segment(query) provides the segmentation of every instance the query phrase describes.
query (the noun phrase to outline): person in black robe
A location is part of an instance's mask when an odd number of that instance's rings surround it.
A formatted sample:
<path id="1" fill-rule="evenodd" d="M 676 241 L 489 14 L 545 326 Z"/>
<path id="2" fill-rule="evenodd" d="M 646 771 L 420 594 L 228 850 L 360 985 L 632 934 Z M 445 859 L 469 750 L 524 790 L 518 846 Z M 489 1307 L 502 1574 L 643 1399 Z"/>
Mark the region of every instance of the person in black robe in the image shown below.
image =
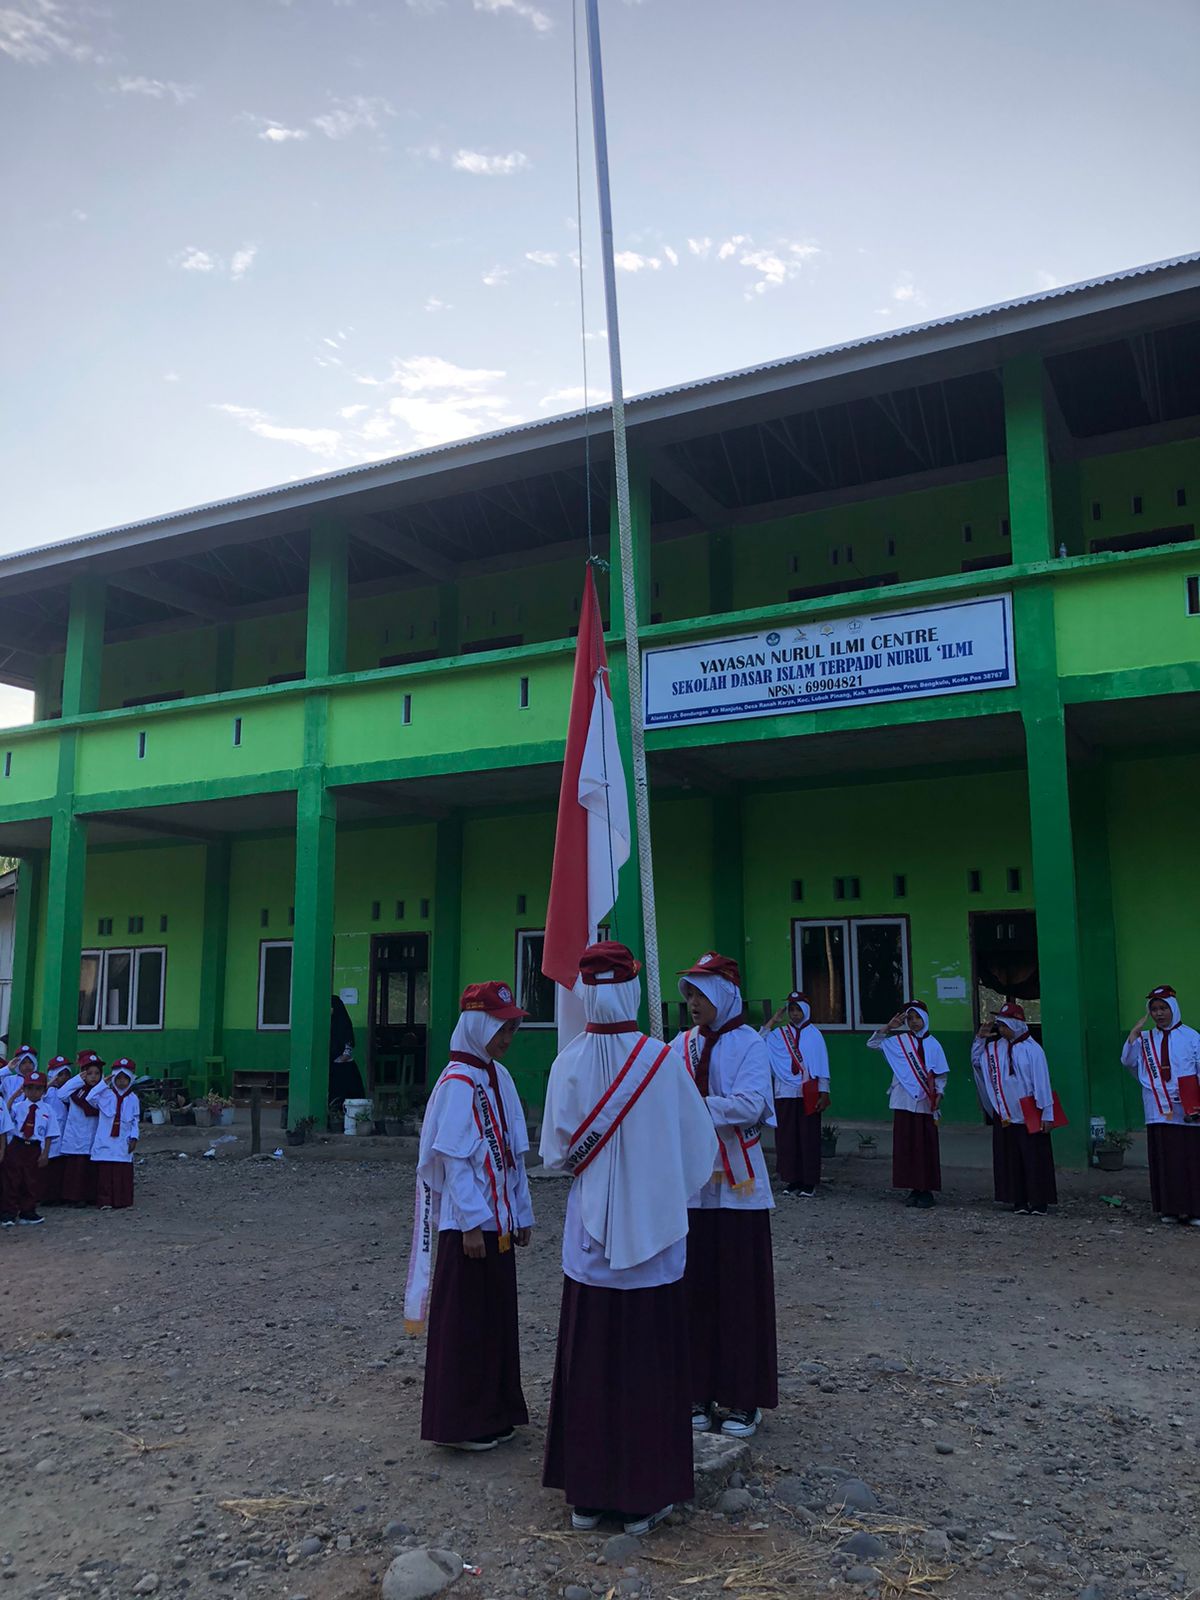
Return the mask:
<path id="1" fill-rule="evenodd" d="M 331 1025 L 330 1036 L 329 1101 L 331 1111 L 340 1114 L 345 1100 L 365 1098 L 365 1090 L 361 1072 L 353 1056 L 355 1038 L 353 1026 L 345 1005 L 338 994 L 331 995 Z"/>

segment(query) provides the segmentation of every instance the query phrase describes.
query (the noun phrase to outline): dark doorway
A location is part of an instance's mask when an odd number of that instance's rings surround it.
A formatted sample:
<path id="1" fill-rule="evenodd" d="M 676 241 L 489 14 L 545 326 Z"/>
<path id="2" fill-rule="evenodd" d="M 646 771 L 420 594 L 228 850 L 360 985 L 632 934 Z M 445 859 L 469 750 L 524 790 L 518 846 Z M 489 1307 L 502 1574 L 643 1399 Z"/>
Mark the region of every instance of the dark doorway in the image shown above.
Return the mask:
<path id="1" fill-rule="evenodd" d="M 429 1018 L 429 937 L 425 934 L 392 934 L 371 937 L 371 978 L 369 1087 L 372 1094 L 403 1091 L 425 1086 L 427 1066 L 427 1037 Z"/>
<path id="2" fill-rule="evenodd" d="M 1040 982 L 1035 914 L 1029 910 L 992 913 L 973 913 L 970 918 L 970 929 L 974 983 L 974 1004 L 976 1025 L 1008 1001 L 1015 1001 L 1023 1007 L 1032 1033 L 1040 1039 Z"/>

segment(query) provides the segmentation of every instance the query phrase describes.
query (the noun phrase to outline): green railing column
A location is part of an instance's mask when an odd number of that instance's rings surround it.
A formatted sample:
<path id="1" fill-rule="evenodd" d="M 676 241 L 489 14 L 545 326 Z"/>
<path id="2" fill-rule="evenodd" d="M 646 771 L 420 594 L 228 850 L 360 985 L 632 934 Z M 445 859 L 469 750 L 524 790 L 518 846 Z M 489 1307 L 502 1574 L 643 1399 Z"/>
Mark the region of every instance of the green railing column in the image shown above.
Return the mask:
<path id="1" fill-rule="evenodd" d="M 737 795 L 720 795 L 712 799 L 712 849 L 713 923 L 717 950 L 736 959 L 746 978 L 746 969 L 742 802 Z"/>
<path id="2" fill-rule="evenodd" d="M 430 1006 L 427 1067 L 427 1083 L 432 1085 L 441 1069 L 459 1013 L 459 1000 L 463 984 L 461 966 L 463 863 L 463 824 L 460 816 L 452 816 L 436 822 L 435 847 L 434 915 L 430 968 Z M 494 975 L 487 973 L 468 974 L 468 981 L 486 981 Z"/>
<path id="3" fill-rule="evenodd" d="M 628 790 L 631 828 L 634 824 L 634 810 L 628 674 L 625 650 L 625 629 L 621 582 L 621 568 L 615 485 L 610 492 L 610 685 L 617 733 Z M 650 612 L 650 475 L 639 465 L 631 464 L 630 491 L 635 599 L 639 627 L 648 623 Z M 611 934 L 629 947 L 640 957 L 644 952 L 644 928 L 641 899 L 641 883 L 635 839 L 629 862 L 620 870 L 619 895 L 612 919 Z M 642 1022 L 646 1021 L 644 992 Z"/>
<path id="4" fill-rule="evenodd" d="M 34 994 L 36 955 L 39 933 L 39 915 L 43 862 L 41 855 L 29 855 L 20 860 L 17 881 L 14 929 L 13 962 L 7 1041 L 9 1048 L 4 1054 L 10 1054 L 22 1042 L 33 1043 Z"/>
<path id="5" fill-rule="evenodd" d="M 457 585 L 452 582 L 438 585 L 437 592 L 437 654 L 442 657 L 452 657 L 458 653 L 460 645 L 459 601 Z"/>
<path id="6" fill-rule="evenodd" d="M 1112 1068 L 1125 1034 L 1118 1007 L 1118 969 L 1109 848 L 1109 823 L 1104 770 L 1098 766 L 1085 768 L 1072 788 L 1072 814 L 1075 843 L 1083 997 L 1086 1022 L 1085 1048 L 1093 1114 L 1104 1114 L 1110 1127 L 1123 1129 L 1135 1125 L 1142 1112 L 1137 1082 L 1127 1073 L 1114 1074 Z"/>
<path id="7" fill-rule="evenodd" d="M 347 628 L 348 539 L 343 530 L 329 523 L 316 523 L 310 532 L 310 546 L 306 646 L 306 677 L 332 676 L 345 671 Z"/>
<path id="8" fill-rule="evenodd" d="M 105 584 L 92 576 L 74 579 L 70 588 L 68 627 L 64 669 L 62 714 L 65 719 L 99 709 L 105 614 Z"/>
<path id="9" fill-rule="evenodd" d="M 228 937 L 231 846 L 228 840 L 218 840 L 205 845 L 205 857 L 200 982 L 197 1074 L 203 1070 L 205 1058 L 221 1057 L 224 1053 L 223 1037 Z"/>
<path id="10" fill-rule="evenodd" d="M 48 867 L 39 1045 L 43 1056 L 57 1053 L 72 1056 L 76 1051 L 83 914 L 87 860 L 87 823 L 74 815 L 69 799 L 60 795 L 54 806 Z M 74 749 L 74 735 L 65 738 Z M 101 993 L 99 1003 L 102 1008 L 107 998 Z"/>
<path id="11" fill-rule="evenodd" d="M 1053 587 L 1048 582 L 1019 591 L 1013 602 L 1019 691 L 1027 754 L 1027 777 L 1038 945 L 1043 1039 L 1053 1080 L 1071 1124 L 1055 1141 L 1059 1157 L 1077 1164 L 1086 1158 L 1090 1104 L 1086 1042 L 1087 1032 L 1066 725 L 1059 689 Z M 1045 561 L 1055 549 L 1052 490 L 1044 401 L 1044 376 L 1040 357 L 1022 357 L 1004 366 L 1004 387 L 1010 520 L 1013 562 Z"/>
<path id="12" fill-rule="evenodd" d="M 289 1117 L 292 1122 L 308 1114 L 324 1124 L 328 1099 L 330 1023 L 330 996 L 332 992 L 334 900 L 336 853 L 336 798 L 324 786 L 321 769 L 309 767 L 303 770 L 297 795 L 297 808 L 289 1099 Z"/>

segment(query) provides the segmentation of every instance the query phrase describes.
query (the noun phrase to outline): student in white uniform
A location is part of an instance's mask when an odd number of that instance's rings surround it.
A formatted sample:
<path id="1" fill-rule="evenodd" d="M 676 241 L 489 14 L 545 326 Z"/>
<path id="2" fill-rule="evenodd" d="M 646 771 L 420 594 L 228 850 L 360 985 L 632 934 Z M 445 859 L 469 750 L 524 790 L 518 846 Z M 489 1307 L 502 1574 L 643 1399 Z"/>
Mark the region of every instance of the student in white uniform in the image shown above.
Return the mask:
<path id="1" fill-rule="evenodd" d="M 430 1097 L 422 1126 L 417 1175 L 416 1213 L 405 1302 L 406 1329 L 417 1333 L 429 1319 L 420 1437 L 441 1445 L 469 1451 L 489 1450 L 514 1438 L 514 1429 L 529 1420 L 521 1384 L 515 1259 L 512 1244 L 528 1245 L 534 1220 L 525 1163 L 529 1142 L 523 1110 L 512 1078 L 501 1062 L 525 1015 L 506 983 L 469 984 L 460 1000 L 461 1013 L 450 1043 L 449 1060 Z M 434 1228 L 438 1235 L 436 1266 L 429 1284 Z"/>
<path id="2" fill-rule="evenodd" d="M 44 1220 L 37 1209 L 40 1175 L 48 1160 L 50 1144 L 55 1126 L 53 1117 L 43 1100 L 48 1084 L 44 1074 L 33 1072 L 26 1076 L 23 1086 L 10 1100 L 7 1110 L 14 1129 L 7 1137 L 8 1141 L 4 1160 L 0 1167 L 0 1226 L 40 1225 Z"/>
<path id="3" fill-rule="evenodd" d="M 1162 984 L 1149 992 L 1147 1012 L 1130 1032 L 1121 1056 L 1122 1063 L 1137 1079 L 1142 1092 L 1146 1129 L 1152 1205 L 1162 1222 L 1178 1221 L 1200 1227 L 1200 1034 L 1183 1022 L 1175 988 Z"/>
<path id="4" fill-rule="evenodd" d="M 21 1044 L 0 1075 L 3 1084 L 2 1093 L 6 1103 L 10 1103 L 14 1095 L 20 1092 L 29 1076 L 38 1071 L 38 1057 L 27 1044 Z"/>
<path id="5" fill-rule="evenodd" d="M 922 1001 L 908 1001 L 883 1029 L 876 1030 L 867 1042 L 869 1048 L 882 1052 L 893 1075 L 888 1096 L 893 1115 L 893 1188 L 910 1190 L 906 1204 L 920 1208 L 932 1208 L 941 1185 L 938 1121 L 949 1068 L 940 1042 L 929 1032 L 928 1009 Z"/>
<path id="6" fill-rule="evenodd" d="M 810 1199 L 816 1195 L 821 1170 L 821 1115 L 830 1105 L 828 1052 L 823 1035 L 811 1021 L 811 1003 L 805 995 L 795 990 L 762 1030 L 771 1062 L 776 1117 L 776 1169 L 786 1193 Z"/>
<path id="7" fill-rule="evenodd" d="M 1061 1124 L 1061 1110 L 1053 1091 L 1045 1052 L 1029 1032 L 1023 1007 L 1010 1001 L 981 1027 L 972 1047 L 972 1065 L 991 1112 L 1000 1128 L 1001 1172 L 995 1173 L 997 1200 L 1006 1195 L 1014 1213 L 1045 1216 L 1048 1205 L 1058 1203 L 1052 1144 L 1052 1128 Z"/>
<path id="8" fill-rule="evenodd" d="M 123 1056 L 113 1063 L 109 1079 L 88 1091 L 86 1098 L 99 1112 L 90 1158 L 96 1172 L 96 1205 L 102 1211 L 124 1209 L 133 1205 L 133 1161 L 138 1139 L 140 1104 L 134 1089 L 136 1063 Z"/>
<path id="9" fill-rule="evenodd" d="M 98 1168 L 91 1163 L 91 1156 L 100 1117 L 99 1109 L 88 1100 L 88 1093 L 102 1082 L 104 1063 L 96 1052 L 86 1049 L 78 1057 L 76 1074 L 62 1087 L 65 1116 L 61 1147 L 63 1172 L 61 1197 L 64 1204 L 82 1208 L 95 1204 Z"/>
<path id="10" fill-rule="evenodd" d="M 577 1530 L 594 1528 L 607 1513 L 635 1537 L 647 1532 L 694 1492 L 689 1372 L 679 1356 L 689 1340 L 683 1279 L 688 1245 L 688 1200 L 713 1172 L 719 1149 L 711 1118 L 677 1050 L 643 1034 L 636 1020 L 640 1001 L 639 964 L 620 943 L 603 942 L 587 948 L 579 958 L 586 1031 L 564 1048 L 551 1068 L 543 1116 L 541 1154 L 545 1165 L 571 1173 L 562 1246 L 564 1282 L 542 1484 L 565 1491 Z"/>
<path id="11" fill-rule="evenodd" d="M 65 1125 L 66 1107 L 63 1096 L 63 1087 L 72 1076 L 73 1068 L 69 1059 L 57 1054 L 47 1064 L 45 1070 L 49 1084 L 45 1098 L 45 1102 L 55 1121 L 55 1133 L 51 1143 L 47 1166 L 41 1171 L 40 1188 L 40 1200 L 43 1205 L 55 1206 L 61 1203 L 64 1169 L 62 1161 L 62 1137 Z"/>
<path id="12" fill-rule="evenodd" d="M 770 1216 L 774 1201 L 761 1142 L 762 1127 L 775 1125 L 769 1055 L 758 1031 L 745 1024 L 739 969 L 734 959 L 709 951 L 681 976 L 680 987 L 694 1026 L 674 1040 L 706 1104 L 718 1138 L 719 1158 L 711 1179 L 689 1200 L 689 1238 L 686 1272 L 694 1429 L 700 1433 L 714 1427 L 734 1437 L 751 1437 L 760 1425 L 763 1411 L 778 1406 L 777 1346 Z"/>

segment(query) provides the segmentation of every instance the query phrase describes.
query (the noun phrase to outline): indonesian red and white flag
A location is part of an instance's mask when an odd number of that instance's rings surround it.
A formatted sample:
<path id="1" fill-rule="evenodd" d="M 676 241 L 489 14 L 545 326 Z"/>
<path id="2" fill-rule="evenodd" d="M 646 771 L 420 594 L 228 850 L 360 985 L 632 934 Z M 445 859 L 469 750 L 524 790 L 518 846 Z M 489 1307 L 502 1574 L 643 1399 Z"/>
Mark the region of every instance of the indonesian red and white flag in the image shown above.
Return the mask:
<path id="1" fill-rule="evenodd" d="M 617 738 L 600 610 L 590 564 L 586 569 L 565 752 L 542 964 L 542 972 L 557 984 L 559 1049 L 584 1030 L 584 1015 L 579 990 L 579 960 L 585 948 L 597 941 L 600 927 L 616 903 L 619 871 L 631 854 L 631 834 L 627 786 Z"/>

